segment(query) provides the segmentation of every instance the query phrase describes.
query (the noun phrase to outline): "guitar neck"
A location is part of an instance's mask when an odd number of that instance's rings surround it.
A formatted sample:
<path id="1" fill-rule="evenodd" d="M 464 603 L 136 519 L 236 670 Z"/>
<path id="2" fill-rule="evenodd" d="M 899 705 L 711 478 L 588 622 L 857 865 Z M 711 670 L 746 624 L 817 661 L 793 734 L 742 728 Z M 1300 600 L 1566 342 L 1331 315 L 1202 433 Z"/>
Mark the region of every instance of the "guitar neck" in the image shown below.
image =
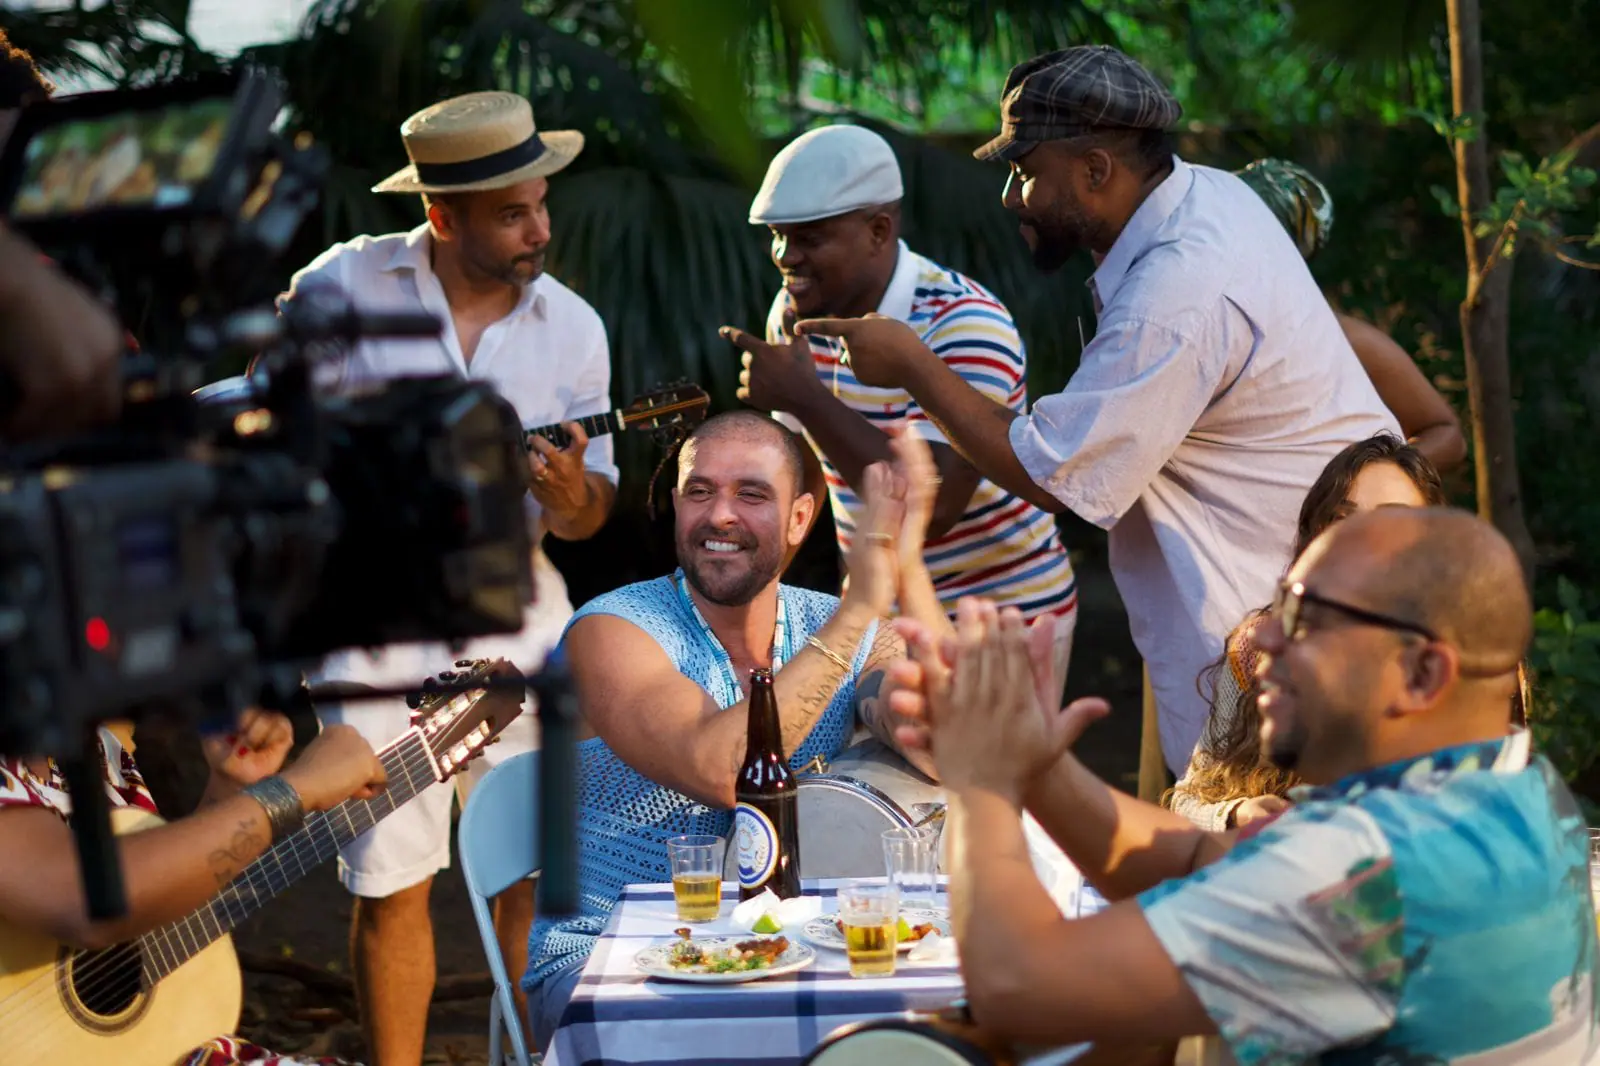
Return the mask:
<path id="1" fill-rule="evenodd" d="M 623 431 L 625 424 L 621 409 L 572 420 L 578 422 L 589 439 Z M 541 436 L 560 448 L 566 447 L 570 441 L 569 435 L 562 425 L 557 423 L 526 430 L 524 435 L 531 440 L 533 436 Z"/>
<path id="2" fill-rule="evenodd" d="M 420 733 L 413 729 L 377 753 L 387 775 L 387 788 L 372 800 L 348 800 L 326 811 L 308 814 L 301 829 L 269 848 L 209 902 L 185 918 L 141 936 L 147 976 L 153 985 L 234 927 L 311 870 L 334 856 L 338 850 L 436 781 L 432 756 Z"/>

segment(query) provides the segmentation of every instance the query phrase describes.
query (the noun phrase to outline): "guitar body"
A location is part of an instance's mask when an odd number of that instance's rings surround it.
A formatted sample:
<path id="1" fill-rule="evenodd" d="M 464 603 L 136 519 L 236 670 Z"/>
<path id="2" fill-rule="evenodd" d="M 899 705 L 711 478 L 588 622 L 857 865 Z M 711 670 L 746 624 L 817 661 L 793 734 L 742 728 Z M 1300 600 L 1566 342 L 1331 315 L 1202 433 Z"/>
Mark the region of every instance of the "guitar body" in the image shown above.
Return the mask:
<path id="1" fill-rule="evenodd" d="M 77 952 L 45 937 L 0 922 L 0 1063 L 4 1066 L 111 1063 L 121 1066 L 172 1066 L 205 1041 L 236 1032 L 241 1010 L 242 976 L 228 932 L 257 908 L 427 787 L 455 776 L 522 711 L 521 699 L 487 698 L 488 687 L 475 687 L 497 671 L 496 662 L 457 662 L 468 670 L 440 675 L 455 687 L 420 694 L 410 729 L 377 754 L 390 785 L 374 799 L 348 799 L 328 810 L 309 813 L 304 826 L 271 846 L 202 907 L 129 943 L 100 952 Z M 160 826 L 163 820 L 147 811 L 123 807 L 110 810 L 113 831 L 119 835 Z"/>
<path id="2" fill-rule="evenodd" d="M 140 978 L 140 949 L 137 943 L 99 953 L 80 953 L 50 939 L 0 922 L 0 1058 L 10 1066 L 115 1062 L 129 1066 L 171 1066 L 201 1043 L 236 1030 L 241 1010 L 242 978 L 230 937 L 222 935 L 150 989 Z M 158 816 L 133 808 L 112 809 L 112 828 L 119 835 L 164 824 Z"/>

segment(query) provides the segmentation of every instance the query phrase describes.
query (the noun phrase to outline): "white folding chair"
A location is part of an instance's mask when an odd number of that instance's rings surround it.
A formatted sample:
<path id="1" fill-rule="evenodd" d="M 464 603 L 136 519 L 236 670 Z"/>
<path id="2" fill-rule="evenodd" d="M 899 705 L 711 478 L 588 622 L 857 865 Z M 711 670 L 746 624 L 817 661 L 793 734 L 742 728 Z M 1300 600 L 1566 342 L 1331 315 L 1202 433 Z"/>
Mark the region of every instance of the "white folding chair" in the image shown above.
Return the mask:
<path id="1" fill-rule="evenodd" d="M 515 1066 L 530 1066 L 530 1057 L 510 982 L 522 975 L 508 976 L 497 939 L 490 904 L 492 898 L 538 871 L 540 864 L 539 818 L 536 800 L 540 753 L 533 751 L 514 756 L 488 772 L 472 790 L 459 820 L 458 849 L 465 883 L 495 987 L 491 1002 L 489 1046 L 489 1066 L 502 1066 L 501 1031 L 509 1034 Z"/>

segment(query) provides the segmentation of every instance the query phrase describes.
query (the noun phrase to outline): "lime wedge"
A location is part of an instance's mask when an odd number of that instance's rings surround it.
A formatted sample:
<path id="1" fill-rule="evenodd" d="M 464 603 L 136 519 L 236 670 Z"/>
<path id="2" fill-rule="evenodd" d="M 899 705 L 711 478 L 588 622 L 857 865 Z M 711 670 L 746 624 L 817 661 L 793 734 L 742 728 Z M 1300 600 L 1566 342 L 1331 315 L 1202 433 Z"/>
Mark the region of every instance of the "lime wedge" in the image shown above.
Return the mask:
<path id="1" fill-rule="evenodd" d="M 766 912 L 761 915 L 752 927 L 752 932 L 762 934 L 778 933 L 782 927 L 771 912 Z"/>
<path id="2" fill-rule="evenodd" d="M 912 928 L 902 916 L 898 921 L 896 933 L 898 941 L 904 942 L 910 940 L 913 933 Z"/>

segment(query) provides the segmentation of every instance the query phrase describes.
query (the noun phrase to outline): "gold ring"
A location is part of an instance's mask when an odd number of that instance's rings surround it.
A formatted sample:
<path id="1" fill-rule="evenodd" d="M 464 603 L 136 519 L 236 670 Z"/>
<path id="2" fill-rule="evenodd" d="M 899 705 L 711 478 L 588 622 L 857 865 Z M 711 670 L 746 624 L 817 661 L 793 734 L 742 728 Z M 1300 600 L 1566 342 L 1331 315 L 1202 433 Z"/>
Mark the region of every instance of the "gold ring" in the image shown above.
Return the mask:
<path id="1" fill-rule="evenodd" d="M 865 539 L 870 543 L 879 543 L 889 545 L 894 544 L 894 538 L 890 534 L 879 532 L 871 532 L 864 535 Z"/>

